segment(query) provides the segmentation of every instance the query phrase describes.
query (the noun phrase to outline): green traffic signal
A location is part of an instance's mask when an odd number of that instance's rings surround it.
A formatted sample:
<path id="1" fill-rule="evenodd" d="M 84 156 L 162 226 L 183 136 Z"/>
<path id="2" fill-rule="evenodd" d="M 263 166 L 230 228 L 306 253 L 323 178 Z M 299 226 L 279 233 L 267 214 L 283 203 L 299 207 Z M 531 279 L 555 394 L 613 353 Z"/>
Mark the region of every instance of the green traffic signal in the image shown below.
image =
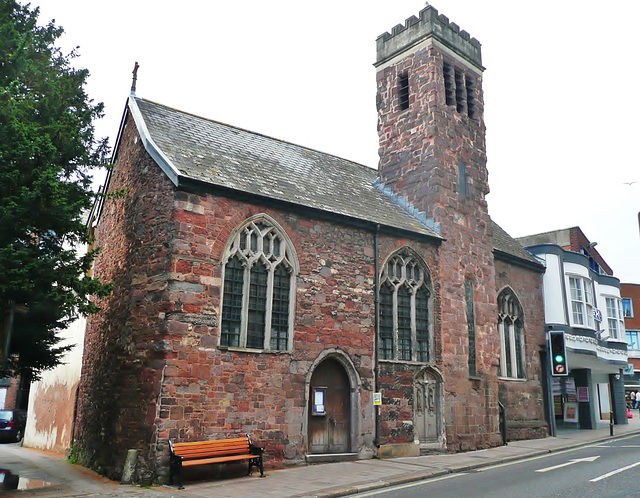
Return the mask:
<path id="1" fill-rule="evenodd" d="M 551 362 L 551 374 L 554 376 L 568 376 L 568 368 L 566 358 L 565 341 L 564 332 L 560 331 L 549 331 L 549 343 Z"/>

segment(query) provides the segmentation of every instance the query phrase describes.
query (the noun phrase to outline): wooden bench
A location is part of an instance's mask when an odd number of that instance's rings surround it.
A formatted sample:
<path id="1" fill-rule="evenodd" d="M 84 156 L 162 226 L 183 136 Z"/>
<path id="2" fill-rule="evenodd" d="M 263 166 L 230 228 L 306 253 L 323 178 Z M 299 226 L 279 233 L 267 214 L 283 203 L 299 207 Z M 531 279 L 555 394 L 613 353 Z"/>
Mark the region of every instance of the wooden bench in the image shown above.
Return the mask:
<path id="1" fill-rule="evenodd" d="M 264 449 L 253 445 L 248 434 L 243 437 L 210 441 L 175 443 L 169 442 L 171 454 L 170 459 L 170 484 L 173 484 L 173 476 L 177 474 L 179 482 L 179 489 L 183 489 L 182 468 L 188 466 L 232 462 L 248 461 L 248 476 L 253 466 L 258 467 L 262 478 L 264 477 L 263 462 L 263 455 Z"/>

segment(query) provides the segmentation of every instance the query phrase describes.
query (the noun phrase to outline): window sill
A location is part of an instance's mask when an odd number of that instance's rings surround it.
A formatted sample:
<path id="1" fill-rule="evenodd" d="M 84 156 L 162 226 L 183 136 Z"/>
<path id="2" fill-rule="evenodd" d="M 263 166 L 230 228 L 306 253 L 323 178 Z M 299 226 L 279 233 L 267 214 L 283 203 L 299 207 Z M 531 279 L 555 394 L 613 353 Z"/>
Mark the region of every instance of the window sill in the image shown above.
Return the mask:
<path id="1" fill-rule="evenodd" d="M 498 376 L 498 380 L 500 381 L 515 382 L 525 382 L 529 379 L 525 378 L 520 378 L 506 377 Z"/>
<path id="2" fill-rule="evenodd" d="M 287 350 L 269 350 L 250 348 L 235 347 L 227 346 L 223 346 L 221 345 L 217 348 L 222 351 L 235 352 L 241 353 L 260 354 L 291 354 L 291 351 Z"/>
<path id="3" fill-rule="evenodd" d="M 626 340 L 616 338 L 612 337 L 607 337 L 602 339 L 604 340 L 602 341 L 614 343 L 628 344 Z"/>
<path id="4" fill-rule="evenodd" d="M 426 365 L 432 365 L 433 367 L 434 363 L 432 362 L 424 362 L 409 360 L 384 359 L 380 358 L 378 363 L 401 364 L 408 364 L 425 366 Z"/>
<path id="5" fill-rule="evenodd" d="M 483 378 L 477 375 L 469 375 L 468 378 L 469 380 L 476 381 L 482 381 L 483 379 Z"/>

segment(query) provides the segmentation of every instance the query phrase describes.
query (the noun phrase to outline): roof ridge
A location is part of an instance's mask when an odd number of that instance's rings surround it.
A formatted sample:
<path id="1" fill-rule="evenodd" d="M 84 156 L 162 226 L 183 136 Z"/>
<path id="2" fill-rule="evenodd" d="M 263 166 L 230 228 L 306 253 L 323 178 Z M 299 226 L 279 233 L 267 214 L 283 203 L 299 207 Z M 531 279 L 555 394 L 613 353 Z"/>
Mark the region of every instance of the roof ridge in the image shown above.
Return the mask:
<path id="1" fill-rule="evenodd" d="M 427 218 L 426 213 L 420 211 L 408 201 L 408 197 L 393 192 L 390 186 L 386 186 L 384 182 L 382 182 L 379 176 L 374 183 L 374 186 L 397 205 L 420 222 L 440 235 L 440 223 L 436 223 L 434 218 Z"/>

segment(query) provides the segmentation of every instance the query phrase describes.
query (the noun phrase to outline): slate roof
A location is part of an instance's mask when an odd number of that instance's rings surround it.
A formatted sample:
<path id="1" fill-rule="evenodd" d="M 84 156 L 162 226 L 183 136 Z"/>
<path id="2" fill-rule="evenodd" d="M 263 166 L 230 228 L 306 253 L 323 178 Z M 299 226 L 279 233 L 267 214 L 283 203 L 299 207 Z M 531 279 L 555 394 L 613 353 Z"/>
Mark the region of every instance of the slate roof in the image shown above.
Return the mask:
<path id="1" fill-rule="evenodd" d="M 393 199 L 377 187 L 377 170 L 331 155 L 173 109 L 132 95 L 129 100 L 129 107 L 147 150 L 177 186 L 186 179 L 300 206 L 441 239 L 438 233 L 410 208 L 403 199 Z M 543 266 L 515 240 L 493 222 L 493 245 L 497 255 L 539 269 Z"/>
<path id="2" fill-rule="evenodd" d="M 544 265 L 530 253 L 517 241 L 506 232 L 498 225 L 492 221 L 493 227 L 493 246 L 497 256 L 499 257 L 501 253 L 509 258 L 515 258 L 522 261 L 526 266 L 538 267 L 540 271 L 544 271 Z"/>
<path id="3" fill-rule="evenodd" d="M 441 239 L 435 231 L 376 187 L 377 171 L 360 164 L 300 146 L 183 112 L 136 97 L 130 96 L 129 106 L 141 134 L 148 150 L 154 147 L 159 149 L 150 155 L 159 162 L 166 161 L 164 169 L 178 186 L 183 179 L 197 180 L 211 185 L 293 204 L 351 218 Z"/>

